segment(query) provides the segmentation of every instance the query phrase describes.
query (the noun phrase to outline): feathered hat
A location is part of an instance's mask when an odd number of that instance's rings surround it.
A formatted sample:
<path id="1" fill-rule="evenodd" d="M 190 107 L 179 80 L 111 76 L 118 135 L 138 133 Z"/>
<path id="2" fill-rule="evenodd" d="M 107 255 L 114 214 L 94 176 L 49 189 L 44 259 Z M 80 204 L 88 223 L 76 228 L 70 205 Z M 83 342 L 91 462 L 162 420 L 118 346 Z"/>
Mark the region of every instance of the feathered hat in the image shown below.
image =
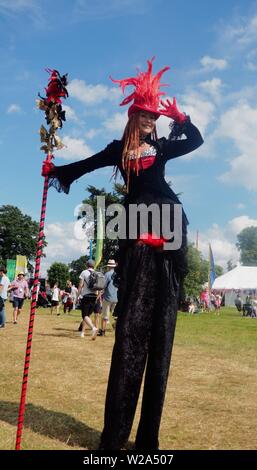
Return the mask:
<path id="1" fill-rule="evenodd" d="M 160 91 L 160 86 L 168 86 L 164 84 L 160 84 L 160 80 L 162 75 L 171 68 L 167 66 L 162 69 L 154 76 L 152 72 L 154 57 L 152 59 L 147 61 L 148 69 L 146 72 L 139 72 L 137 76 L 123 79 L 124 80 L 115 80 L 111 77 L 110 77 L 113 82 L 119 84 L 124 94 L 124 92 L 126 87 L 130 85 L 135 87 L 134 91 L 121 102 L 120 107 L 127 104 L 134 100 L 133 104 L 129 107 L 128 112 L 129 118 L 134 113 L 141 110 L 144 110 L 155 114 L 157 118 L 163 113 L 159 108 L 160 104 L 160 97 L 166 93 Z"/>

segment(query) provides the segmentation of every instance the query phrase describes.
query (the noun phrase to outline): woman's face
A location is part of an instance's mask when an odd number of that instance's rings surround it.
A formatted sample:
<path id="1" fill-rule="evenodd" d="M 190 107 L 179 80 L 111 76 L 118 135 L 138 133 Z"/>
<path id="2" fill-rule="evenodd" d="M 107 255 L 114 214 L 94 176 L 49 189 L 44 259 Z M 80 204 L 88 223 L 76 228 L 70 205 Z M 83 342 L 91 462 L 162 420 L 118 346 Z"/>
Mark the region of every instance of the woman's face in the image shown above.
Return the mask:
<path id="1" fill-rule="evenodd" d="M 155 128 L 155 126 L 156 116 L 153 114 L 149 112 L 145 111 L 140 111 L 139 114 L 139 129 L 141 134 L 146 135 L 151 134 Z"/>

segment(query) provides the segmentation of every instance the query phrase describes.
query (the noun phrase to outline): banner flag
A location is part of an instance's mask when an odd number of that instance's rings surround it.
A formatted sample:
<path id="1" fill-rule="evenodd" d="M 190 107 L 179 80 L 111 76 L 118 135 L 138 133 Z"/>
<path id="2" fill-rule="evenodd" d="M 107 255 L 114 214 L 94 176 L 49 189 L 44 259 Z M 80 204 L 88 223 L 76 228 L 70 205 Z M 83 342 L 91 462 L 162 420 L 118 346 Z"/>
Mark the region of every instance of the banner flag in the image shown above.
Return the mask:
<path id="1" fill-rule="evenodd" d="M 15 279 L 16 264 L 16 260 L 14 259 L 7 259 L 7 276 L 11 282 Z"/>
<path id="2" fill-rule="evenodd" d="M 210 243 L 209 246 L 209 288 L 210 290 L 215 280 L 216 276 L 215 272 L 215 268 L 214 259 Z"/>
<path id="3" fill-rule="evenodd" d="M 24 274 L 24 276 L 27 272 L 27 260 L 26 256 L 18 255 L 16 255 L 16 267 L 15 276 L 16 274 L 16 277 L 19 272 L 23 272 Z"/>
<path id="4" fill-rule="evenodd" d="M 101 207 L 98 208 L 97 227 L 97 241 L 96 246 L 95 265 L 95 269 L 99 265 L 102 259 L 103 247 L 103 226 L 104 228 L 103 219 L 103 211 Z"/>

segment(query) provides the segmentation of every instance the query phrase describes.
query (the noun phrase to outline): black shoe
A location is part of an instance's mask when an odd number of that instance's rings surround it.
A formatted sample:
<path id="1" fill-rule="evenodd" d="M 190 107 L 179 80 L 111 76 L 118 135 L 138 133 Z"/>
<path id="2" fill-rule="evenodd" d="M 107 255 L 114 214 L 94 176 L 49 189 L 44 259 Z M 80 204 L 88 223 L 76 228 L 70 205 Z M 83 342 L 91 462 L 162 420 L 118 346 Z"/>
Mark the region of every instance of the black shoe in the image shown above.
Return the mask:
<path id="1" fill-rule="evenodd" d="M 97 336 L 103 336 L 103 332 L 104 333 L 102 329 L 99 329 L 98 334 L 97 332 Z"/>

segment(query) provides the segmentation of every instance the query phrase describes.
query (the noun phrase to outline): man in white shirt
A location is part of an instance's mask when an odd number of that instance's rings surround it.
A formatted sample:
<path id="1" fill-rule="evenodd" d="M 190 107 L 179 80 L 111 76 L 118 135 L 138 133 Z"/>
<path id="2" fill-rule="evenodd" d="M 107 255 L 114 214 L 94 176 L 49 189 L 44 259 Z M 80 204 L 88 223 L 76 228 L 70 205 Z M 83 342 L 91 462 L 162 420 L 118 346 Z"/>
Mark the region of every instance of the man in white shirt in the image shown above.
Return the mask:
<path id="1" fill-rule="evenodd" d="M 73 309 L 74 311 L 76 307 L 76 303 L 78 295 L 78 290 L 76 286 L 74 285 L 72 285 L 71 290 L 71 296 L 73 304 Z"/>
<path id="2" fill-rule="evenodd" d="M 4 328 L 5 326 L 6 317 L 5 310 L 5 302 L 7 298 L 7 293 L 10 282 L 9 278 L 6 275 L 6 270 L 2 265 L 0 268 L 0 298 L 1 296 L 0 305 L 0 328 Z"/>
<path id="3" fill-rule="evenodd" d="M 95 327 L 90 318 L 90 315 L 93 313 L 96 300 L 96 292 L 88 287 L 88 283 L 90 276 L 91 272 L 94 271 L 94 261 L 91 259 L 89 259 L 86 264 L 87 265 L 87 269 L 81 272 L 80 277 L 79 275 L 80 281 L 78 288 L 78 297 L 82 296 L 81 302 L 82 320 L 79 330 L 81 331 L 81 336 L 83 339 L 85 329 L 87 324 L 91 328 L 92 334 L 92 340 L 96 339 L 98 328 Z"/>

